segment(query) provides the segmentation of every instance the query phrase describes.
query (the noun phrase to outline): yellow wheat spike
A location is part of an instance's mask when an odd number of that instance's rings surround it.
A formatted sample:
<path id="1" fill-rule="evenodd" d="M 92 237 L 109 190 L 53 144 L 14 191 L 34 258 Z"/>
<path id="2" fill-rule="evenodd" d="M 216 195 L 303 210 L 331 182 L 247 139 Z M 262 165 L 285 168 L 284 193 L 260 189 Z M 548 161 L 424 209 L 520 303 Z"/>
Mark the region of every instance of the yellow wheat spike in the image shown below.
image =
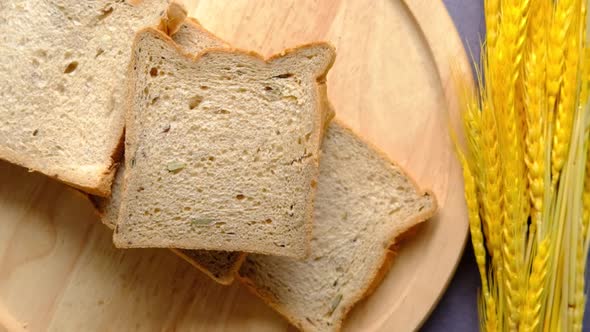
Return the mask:
<path id="1" fill-rule="evenodd" d="M 471 238 L 477 264 L 479 270 L 482 283 L 482 289 L 487 291 L 488 287 L 486 267 L 486 252 L 484 244 L 484 240 L 482 230 L 482 226 L 479 213 L 479 204 L 477 198 L 477 192 L 475 180 L 471 169 L 472 167 L 467 161 L 464 155 L 461 151 L 458 151 L 459 157 L 463 170 L 465 198 L 467 205 L 469 224 L 471 234 Z"/>
<path id="2" fill-rule="evenodd" d="M 482 204 L 484 220 L 488 230 L 488 249 L 492 258 L 493 267 L 496 271 L 498 279 L 500 278 L 503 267 L 501 263 L 501 241 L 503 220 L 502 181 L 502 167 L 500 158 L 498 128 L 494 112 L 491 103 L 484 99 L 481 117 L 481 137 L 480 142 L 481 146 L 482 178 L 483 185 L 482 198 Z"/>
<path id="3" fill-rule="evenodd" d="M 553 110 L 562 79 L 564 60 L 563 53 L 566 48 L 566 37 L 574 6 L 574 0 L 561 0 L 556 2 L 555 8 L 553 12 L 552 20 L 548 36 L 547 72 L 547 95 L 550 110 Z M 549 115 L 551 120 L 553 116 L 552 111 Z"/>
<path id="4" fill-rule="evenodd" d="M 568 306 L 570 324 L 572 332 L 578 331 L 582 331 L 582 324 L 584 311 L 585 297 L 584 286 L 585 264 L 585 257 L 586 259 L 584 240 L 581 236 L 578 236 L 577 245 L 575 248 L 576 252 L 576 258 L 575 281 L 573 286 L 575 290 L 574 303 Z"/>
<path id="5" fill-rule="evenodd" d="M 574 115 L 576 107 L 578 90 L 578 77 L 580 70 L 579 62 L 580 54 L 580 22 L 578 14 L 574 14 L 574 18 L 571 22 L 566 37 L 566 51 L 563 77 L 563 81 L 555 121 L 551 159 L 552 163 L 552 185 L 555 187 L 559 178 L 560 173 L 565 163 L 569 147 L 573 125 Z M 579 13 L 580 7 L 580 2 L 577 3 L 578 8 L 574 2 L 574 6 L 577 10 L 573 13 Z"/>
<path id="6" fill-rule="evenodd" d="M 499 31 L 500 19 L 500 0 L 485 0 L 484 5 L 485 18 L 486 26 L 486 43 L 488 50 L 492 50 L 494 48 L 498 35 Z"/>
<path id="7" fill-rule="evenodd" d="M 551 241 L 549 237 L 545 237 L 538 246 L 533 262 L 531 272 L 528 278 L 528 284 L 524 301 L 523 313 L 521 323 L 519 327 L 519 331 L 526 332 L 536 331 L 540 323 L 540 314 L 541 304 L 545 289 L 545 283 L 547 275 L 547 265 L 549 257 Z"/>
<path id="8" fill-rule="evenodd" d="M 494 104 L 499 110 L 497 118 L 502 133 L 501 140 L 501 152 L 503 176 L 504 202 L 504 216 L 502 232 L 502 251 L 503 255 L 505 300 L 507 313 L 507 330 L 517 330 L 520 319 L 520 311 L 523 299 L 524 276 L 522 272 L 524 261 L 527 220 L 524 205 L 528 203 L 524 154 L 522 121 L 517 109 L 516 90 L 521 68 L 523 46 L 526 34 L 526 23 L 528 15 L 528 1 L 521 1 L 513 0 L 502 2 L 502 13 L 500 34 L 495 51 L 498 67 L 491 69 L 494 73 L 492 79 L 505 78 L 509 81 L 497 81 L 493 82 L 493 88 L 499 90 L 494 97 Z"/>
<path id="9" fill-rule="evenodd" d="M 486 332 L 496 332 L 500 331 L 499 329 L 497 317 L 497 308 L 494 297 L 490 293 L 485 300 L 485 313 L 486 317 L 484 326 Z"/>
<path id="10" fill-rule="evenodd" d="M 530 14 L 530 23 L 528 33 L 528 42 L 525 59 L 525 82 L 526 100 L 525 98 L 527 128 L 525 137 L 526 147 L 525 161 L 527 166 L 529 185 L 528 189 L 532 207 L 531 212 L 532 219 L 531 234 L 535 234 L 543 207 L 544 194 L 545 154 L 544 144 L 545 138 L 546 105 L 545 92 L 546 50 L 546 39 L 548 20 L 548 1 L 536 1 L 531 5 Z"/>

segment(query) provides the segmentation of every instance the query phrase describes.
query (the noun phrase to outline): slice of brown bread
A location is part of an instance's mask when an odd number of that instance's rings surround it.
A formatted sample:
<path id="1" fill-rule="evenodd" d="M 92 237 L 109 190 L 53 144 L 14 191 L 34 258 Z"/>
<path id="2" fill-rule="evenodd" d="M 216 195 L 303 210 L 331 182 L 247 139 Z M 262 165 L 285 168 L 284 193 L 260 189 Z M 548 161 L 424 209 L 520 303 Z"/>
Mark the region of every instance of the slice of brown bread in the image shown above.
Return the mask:
<path id="1" fill-rule="evenodd" d="M 163 17 L 158 29 L 173 35 L 172 39 L 187 52 L 196 54 L 208 48 L 228 47 L 227 43 L 203 28 L 197 21 L 191 18 L 186 18 L 186 11 L 176 3 L 172 3 Z M 183 250 L 171 249 L 178 255 L 220 284 L 228 285 L 232 283 L 237 271 L 245 257 L 245 253 L 235 252 L 196 250 Z M 113 183 L 111 198 L 98 198 L 94 200 L 101 216 L 102 222 L 110 228 L 114 230 L 117 222 L 122 192 L 122 183 L 125 169 L 124 162 L 118 170 Z"/>
<path id="2" fill-rule="evenodd" d="M 182 53 L 168 36 L 156 29 L 148 28 L 138 32 L 134 45 L 130 73 L 130 94 L 126 141 L 126 171 L 124 179 L 124 193 L 114 242 L 117 247 L 164 247 L 255 252 L 302 258 L 307 254 L 311 229 L 314 189 L 319 170 L 318 162 L 322 128 L 328 112 L 325 97 L 325 77 L 334 60 L 334 49 L 326 43 L 316 43 L 286 51 L 265 61 L 256 53 L 225 49 L 207 50 L 195 57 Z"/>
<path id="3" fill-rule="evenodd" d="M 168 4 L 167 0 L 124 1 L 118 0 L 14 0 L 0 2 L 0 120 L 0 158 L 52 177 L 93 194 L 107 197 L 114 174 L 113 160 L 123 133 L 124 121 L 124 83 L 131 52 L 130 46 L 136 31 L 140 28 L 157 23 L 161 13 Z"/>
<path id="4" fill-rule="evenodd" d="M 395 165 L 349 130 L 336 122 L 331 123 L 322 147 L 322 157 L 316 202 L 311 254 L 304 262 L 282 257 L 267 256 L 255 254 L 248 255 L 240 270 L 240 279 L 247 287 L 282 314 L 295 326 L 306 331 L 338 331 L 342 321 L 354 304 L 374 289 L 388 270 L 391 259 L 391 248 L 402 233 L 433 215 L 437 206 L 433 195 L 421 191 L 399 166 Z"/>

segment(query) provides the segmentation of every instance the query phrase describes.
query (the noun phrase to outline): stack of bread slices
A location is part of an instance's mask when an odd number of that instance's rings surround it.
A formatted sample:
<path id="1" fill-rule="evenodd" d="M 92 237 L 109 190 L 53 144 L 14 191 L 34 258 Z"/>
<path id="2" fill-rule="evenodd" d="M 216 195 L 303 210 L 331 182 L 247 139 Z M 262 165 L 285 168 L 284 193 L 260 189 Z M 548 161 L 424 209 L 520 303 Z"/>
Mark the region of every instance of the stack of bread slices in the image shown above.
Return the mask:
<path id="1" fill-rule="evenodd" d="M 335 60 L 335 50 L 329 43 L 313 42 L 265 58 L 254 52 L 236 49 L 199 25 L 181 5 L 163 0 L 126 1 L 108 0 L 76 1 L 16 0 L 0 6 L 0 26 L 2 45 L 0 49 L 0 158 L 51 176 L 91 195 L 104 223 L 113 230 L 113 242 L 119 248 L 169 248 L 221 284 L 231 284 L 236 278 L 303 331 L 336 331 L 353 305 L 377 286 L 391 262 L 392 248 L 399 235 L 433 215 L 437 205 L 433 195 L 419 189 L 403 170 L 337 120 L 327 96 L 327 74 Z M 40 33 L 24 38 L 17 32 L 23 29 Z M 14 66 L 11 61 L 19 57 L 30 64 Z"/>

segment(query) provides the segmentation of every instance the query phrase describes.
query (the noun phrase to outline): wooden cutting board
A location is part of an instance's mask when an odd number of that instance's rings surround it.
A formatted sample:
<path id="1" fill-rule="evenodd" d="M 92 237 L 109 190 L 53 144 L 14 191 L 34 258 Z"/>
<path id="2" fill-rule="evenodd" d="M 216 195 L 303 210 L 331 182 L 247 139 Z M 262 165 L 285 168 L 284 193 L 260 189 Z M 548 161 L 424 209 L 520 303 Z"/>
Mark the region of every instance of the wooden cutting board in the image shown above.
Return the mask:
<path id="1" fill-rule="evenodd" d="M 466 239 L 467 227 L 460 170 L 454 158 L 448 135 L 448 121 L 456 122 L 457 107 L 450 72 L 451 65 L 468 72 L 468 63 L 460 40 L 442 3 L 437 0 L 240 0 L 201 0 L 188 3 L 191 12 L 206 27 L 237 47 L 251 49 L 269 55 L 284 48 L 319 39 L 331 41 L 337 48 L 337 60 L 328 78 L 329 94 L 339 117 L 405 167 L 423 187 L 432 189 L 438 197 L 441 212 L 420 229 L 418 235 L 404 244 L 390 272 L 374 294 L 355 308 L 344 326 L 347 331 L 410 331 L 418 328 L 441 296 L 455 269 Z M 111 233 L 100 224 L 84 196 L 40 175 L 0 162 L 0 328 L 36 331 L 150 331 L 154 330 L 233 331 L 279 331 L 293 329 L 281 317 L 238 285 L 227 287 L 218 285 L 166 250 L 117 250 L 111 245 Z"/>

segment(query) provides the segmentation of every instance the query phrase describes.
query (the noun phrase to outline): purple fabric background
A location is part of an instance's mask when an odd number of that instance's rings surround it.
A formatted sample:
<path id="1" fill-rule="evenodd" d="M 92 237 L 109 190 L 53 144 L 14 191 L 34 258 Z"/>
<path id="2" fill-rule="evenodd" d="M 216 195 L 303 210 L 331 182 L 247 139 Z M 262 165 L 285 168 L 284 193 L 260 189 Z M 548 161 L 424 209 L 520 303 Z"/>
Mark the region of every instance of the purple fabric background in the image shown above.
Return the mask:
<path id="1" fill-rule="evenodd" d="M 421 330 L 425 332 L 436 332 L 440 331 L 451 332 L 459 331 L 463 332 L 478 331 L 478 323 L 476 295 L 480 286 L 479 277 L 471 244 L 469 241 L 455 275 L 447 290 Z M 479 59 L 480 48 L 479 43 L 485 35 L 485 29 L 483 11 L 483 0 L 443 0 L 454 22 L 468 52 L 472 54 L 475 59 Z M 590 331 L 589 311 L 585 311 L 583 331 Z M 587 274 L 585 283 L 589 285 L 589 279 Z M 586 270 L 590 269 L 588 262 Z"/>

